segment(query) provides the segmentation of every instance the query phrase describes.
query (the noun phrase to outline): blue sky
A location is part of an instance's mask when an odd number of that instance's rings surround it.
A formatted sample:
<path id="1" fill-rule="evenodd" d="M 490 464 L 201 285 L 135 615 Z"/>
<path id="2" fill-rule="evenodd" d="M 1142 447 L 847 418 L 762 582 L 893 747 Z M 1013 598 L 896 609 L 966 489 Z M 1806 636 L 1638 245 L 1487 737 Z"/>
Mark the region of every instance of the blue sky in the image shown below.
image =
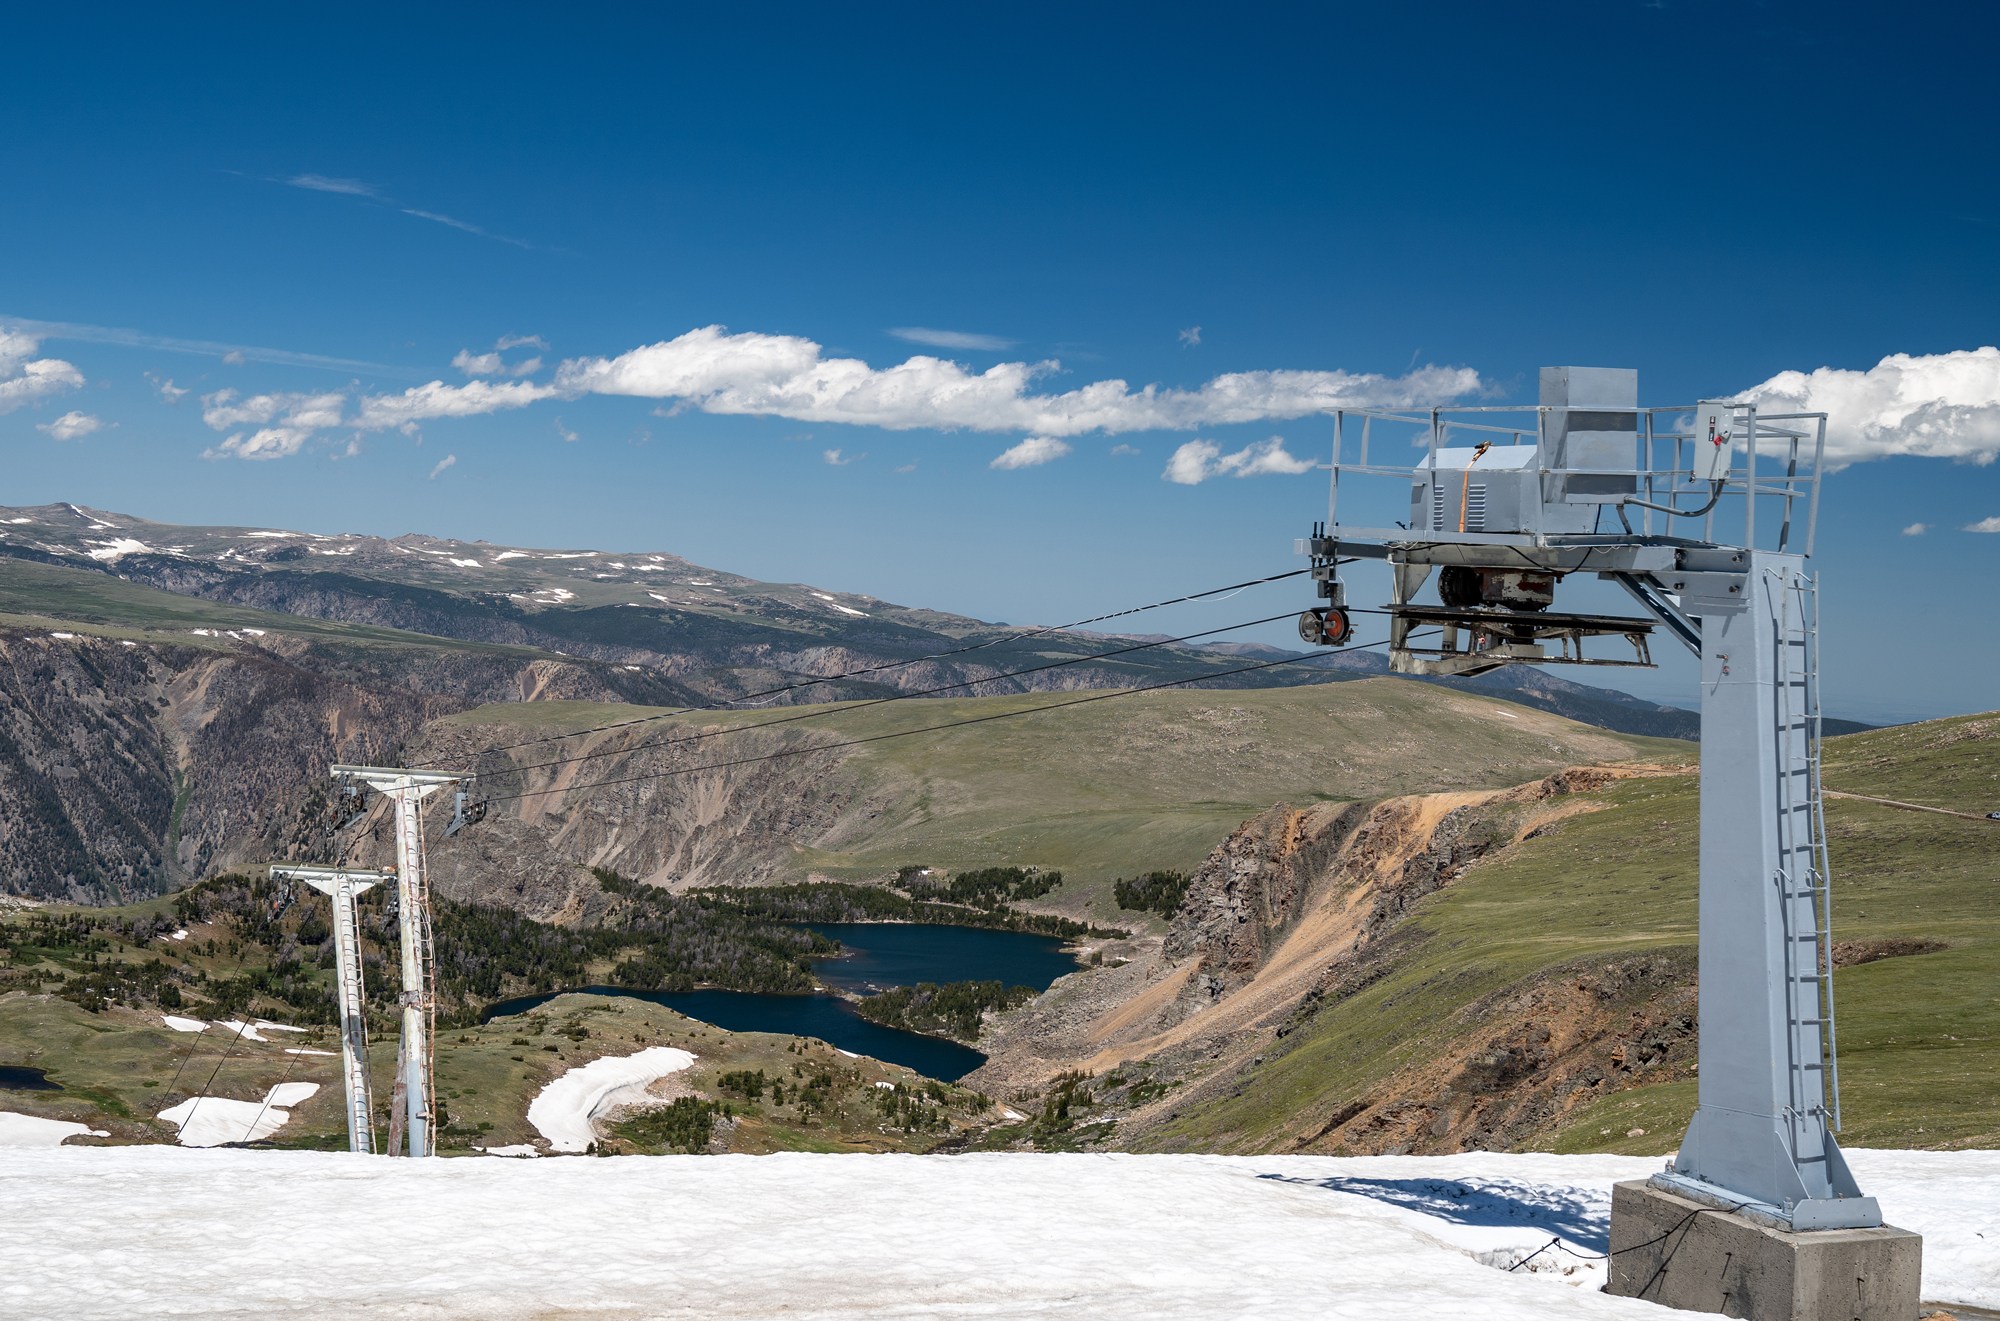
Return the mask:
<path id="1" fill-rule="evenodd" d="M 1963 531 L 2000 515 L 2000 360 L 1972 352 L 2000 341 L 2000 183 L 1988 8 L 1660 4 L 1313 6 L 761 6 L 755 14 L 568 7 L 51 7 L 10 17 L 0 82 L 10 132 L 0 146 L 0 440 L 9 454 L 6 504 L 74 500 L 157 518 L 672 550 L 713 566 L 1011 620 L 1050 622 L 1291 566 L 1290 541 L 1324 510 L 1324 473 L 1283 471 L 1326 454 L 1325 397 L 1532 399 L 1536 367 L 1553 362 L 1638 366 L 1646 400 L 1677 403 L 1829 367 L 1807 384 L 1856 461 L 1828 480 L 1822 542 L 1830 704 L 1876 719 L 2000 707 L 1993 597 L 2000 536 Z M 1296 598 L 1272 590 L 1158 621 L 1170 632 L 1278 612 Z M 1165 480 L 1171 456 L 1194 441 L 1237 463 L 1192 485 Z M 1693 700 L 1685 665 L 1623 684 L 1669 700 Z"/>

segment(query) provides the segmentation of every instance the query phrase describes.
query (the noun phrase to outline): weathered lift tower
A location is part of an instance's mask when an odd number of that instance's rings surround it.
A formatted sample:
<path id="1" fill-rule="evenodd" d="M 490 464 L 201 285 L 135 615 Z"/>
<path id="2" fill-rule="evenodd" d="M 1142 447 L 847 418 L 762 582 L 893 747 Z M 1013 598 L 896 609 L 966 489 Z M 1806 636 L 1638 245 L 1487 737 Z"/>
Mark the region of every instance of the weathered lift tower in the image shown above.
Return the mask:
<path id="1" fill-rule="evenodd" d="M 1640 409 L 1634 370 L 1544 368 L 1538 406 L 1337 413 L 1328 522 L 1304 541 L 1324 605 L 1300 617 L 1305 641 L 1336 646 L 1351 633 L 1338 568 L 1351 558 L 1386 560 L 1391 573 L 1391 669 L 1414 675 L 1473 675 L 1510 663 L 1648 664 L 1655 629 L 1690 648 L 1701 660 L 1698 1109 L 1672 1166 L 1645 1185 L 1620 1185 L 1613 1207 L 1611 1289 L 1683 1307 L 1761 1317 L 1838 1315 L 1904 1321 L 1916 1311 L 1918 1239 L 1883 1225 L 1876 1199 L 1862 1195 L 1834 1137 L 1839 1111 L 1825 835 L 1821 806 L 1815 581 L 1807 567 L 1815 532 L 1825 415 L 1768 413 L 1731 401 Z M 1339 522 L 1342 478 L 1373 475 L 1407 482 L 1408 521 L 1371 529 Z M 1646 610 L 1642 618 L 1551 611 L 1563 578 L 1586 571 L 1618 585 Z M 1587 640 L 1619 638 L 1610 655 L 1585 655 Z M 1417 464 L 1381 461 L 1385 448 L 1406 455 L 1421 445 Z M 1415 599 L 1435 569 L 1438 604 Z"/>
<path id="2" fill-rule="evenodd" d="M 402 986 L 400 998 L 402 1017 L 396 1088 L 400 1101 L 392 1105 L 391 1154 L 398 1154 L 397 1127 L 406 1131 L 408 1156 L 435 1155 L 433 1057 L 432 1039 L 436 1005 L 434 943 L 423 844 L 422 801 L 441 788 L 471 780 L 469 774 L 336 764 L 330 771 L 336 779 L 358 782 L 384 794 L 393 804 L 397 864 L 396 871 Z"/>
<path id="3" fill-rule="evenodd" d="M 374 1130 L 368 1071 L 365 1000 L 356 905 L 357 896 L 379 883 L 392 879 L 390 873 L 334 867 L 272 864 L 269 875 L 275 880 L 298 880 L 330 896 L 333 914 L 332 931 L 336 961 L 336 997 L 341 1035 L 343 1072 L 350 1150 L 361 1154 L 374 1152 Z"/>

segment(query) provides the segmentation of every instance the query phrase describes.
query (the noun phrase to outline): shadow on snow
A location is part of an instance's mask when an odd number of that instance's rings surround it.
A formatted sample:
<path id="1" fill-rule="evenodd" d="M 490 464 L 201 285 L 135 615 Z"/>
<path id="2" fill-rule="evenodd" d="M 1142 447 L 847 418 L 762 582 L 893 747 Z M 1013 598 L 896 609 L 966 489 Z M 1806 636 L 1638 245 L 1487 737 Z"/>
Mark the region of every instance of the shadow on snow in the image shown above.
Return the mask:
<path id="1" fill-rule="evenodd" d="M 1501 1178 L 1472 1183 L 1436 1178 L 1388 1179 L 1354 1177 L 1306 1178 L 1270 1173 L 1257 1177 L 1366 1198 L 1464 1225 L 1535 1228 L 1597 1254 L 1608 1251 L 1609 1189 L 1541 1184 Z"/>

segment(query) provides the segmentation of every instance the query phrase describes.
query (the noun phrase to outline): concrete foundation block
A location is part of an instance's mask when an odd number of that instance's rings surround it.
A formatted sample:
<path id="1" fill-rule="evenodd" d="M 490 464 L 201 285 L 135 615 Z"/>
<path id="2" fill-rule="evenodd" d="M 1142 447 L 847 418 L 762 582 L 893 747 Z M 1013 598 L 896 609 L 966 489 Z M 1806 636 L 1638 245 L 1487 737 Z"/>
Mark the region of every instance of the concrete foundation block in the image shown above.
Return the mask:
<path id="1" fill-rule="evenodd" d="M 1642 1298 L 1671 1307 L 1761 1321 L 1917 1321 L 1921 1299 L 1921 1237 L 1892 1227 L 1794 1233 L 1761 1225 L 1638 1181 L 1616 1184 L 1613 1194 L 1608 1293 Z"/>

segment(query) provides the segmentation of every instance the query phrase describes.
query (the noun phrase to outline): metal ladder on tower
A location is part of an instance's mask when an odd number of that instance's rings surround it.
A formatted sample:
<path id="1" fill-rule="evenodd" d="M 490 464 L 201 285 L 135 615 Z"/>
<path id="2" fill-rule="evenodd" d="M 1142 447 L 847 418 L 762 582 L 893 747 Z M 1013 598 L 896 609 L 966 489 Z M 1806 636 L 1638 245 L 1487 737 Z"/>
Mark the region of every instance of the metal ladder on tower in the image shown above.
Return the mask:
<path id="1" fill-rule="evenodd" d="M 1780 869 L 1775 877 L 1784 924 L 1786 964 L 1784 983 L 1787 1009 L 1793 1156 L 1803 1166 L 1827 1160 L 1821 1132 L 1841 1128 L 1830 914 L 1830 883 L 1821 777 L 1823 720 L 1819 696 L 1816 580 L 1806 572 L 1788 572 L 1765 588 L 1779 593 L 1775 644 L 1778 658 L 1777 718 L 1780 743 L 1777 795 Z"/>

